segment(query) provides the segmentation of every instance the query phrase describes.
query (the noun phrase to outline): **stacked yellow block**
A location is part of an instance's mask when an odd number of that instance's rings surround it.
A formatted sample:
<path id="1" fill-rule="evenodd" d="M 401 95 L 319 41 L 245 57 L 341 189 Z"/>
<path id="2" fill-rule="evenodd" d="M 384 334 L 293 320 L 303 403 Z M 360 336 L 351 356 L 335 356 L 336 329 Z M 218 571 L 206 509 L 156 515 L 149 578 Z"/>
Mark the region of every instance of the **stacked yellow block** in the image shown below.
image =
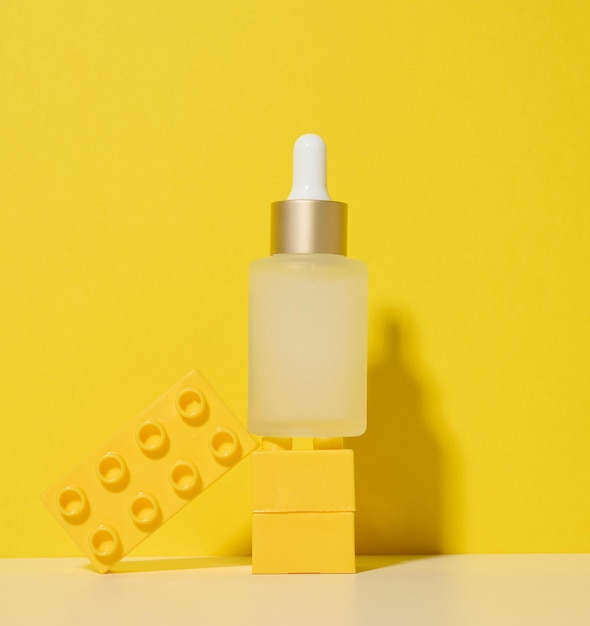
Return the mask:
<path id="1" fill-rule="evenodd" d="M 336 449 L 292 450 L 269 449 L 263 443 L 263 450 L 253 454 L 253 573 L 355 573 L 354 513 L 355 509 L 353 450 Z"/>

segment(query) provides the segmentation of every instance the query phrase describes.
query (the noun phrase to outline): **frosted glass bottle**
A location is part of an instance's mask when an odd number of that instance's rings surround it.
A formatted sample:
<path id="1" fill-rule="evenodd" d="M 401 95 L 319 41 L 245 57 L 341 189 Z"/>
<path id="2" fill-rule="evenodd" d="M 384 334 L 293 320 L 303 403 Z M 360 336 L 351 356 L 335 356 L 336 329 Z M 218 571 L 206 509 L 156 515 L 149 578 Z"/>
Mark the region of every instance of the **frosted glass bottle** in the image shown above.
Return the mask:
<path id="1" fill-rule="evenodd" d="M 361 435 L 366 429 L 367 319 L 367 268 L 364 263 L 346 258 L 347 204 L 331 201 L 325 186 L 326 149 L 323 140 L 316 135 L 304 135 L 295 143 L 293 188 L 287 201 L 273 203 L 271 217 L 271 256 L 251 263 L 249 276 L 249 431 L 260 435 L 290 437 L 348 437 Z"/>
<path id="2" fill-rule="evenodd" d="M 364 263 L 334 254 L 278 254 L 253 262 L 250 268 L 249 333 L 249 431 L 271 436 L 329 437 L 361 435 L 366 429 L 367 311 L 367 269 Z"/>

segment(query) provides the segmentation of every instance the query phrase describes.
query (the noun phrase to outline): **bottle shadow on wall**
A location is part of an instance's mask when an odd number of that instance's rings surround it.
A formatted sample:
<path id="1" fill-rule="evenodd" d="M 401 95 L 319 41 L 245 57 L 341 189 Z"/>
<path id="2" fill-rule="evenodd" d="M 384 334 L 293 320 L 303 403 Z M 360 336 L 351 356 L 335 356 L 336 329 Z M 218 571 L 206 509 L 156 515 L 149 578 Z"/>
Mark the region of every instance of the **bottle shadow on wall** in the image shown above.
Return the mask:
<path id="1" fill-rule="evenodd" d="M 432 413 L 437 410 L 429 389 L 427 401 L 425 388 L 407 361 L 407 338 L 399 321 L 389 315 L 385 322 L 385 350 L 380 360 L 369 366 L 368 377 L 368 429 L 363 436 L 348 440 L 348 444 L 355 452 L 356 490 L 356 546 L 358 554 L 439 554 L 444 551 L 445 503 L 444 499 L 447 475 L 440 436 L 440 425 L 437 421 L 437 433 L 433 431 Z"/>

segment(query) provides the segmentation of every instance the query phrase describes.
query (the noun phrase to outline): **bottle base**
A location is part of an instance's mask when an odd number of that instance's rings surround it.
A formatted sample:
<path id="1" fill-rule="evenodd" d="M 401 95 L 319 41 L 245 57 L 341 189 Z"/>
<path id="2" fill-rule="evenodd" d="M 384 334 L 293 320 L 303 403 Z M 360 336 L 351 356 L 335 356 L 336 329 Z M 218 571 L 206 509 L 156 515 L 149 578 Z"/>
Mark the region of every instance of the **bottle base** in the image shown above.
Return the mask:
<path id="1" fill-rule="evenodd" d="M 276 421 L 249 420 L 248 428 L 249 432 L 260 436 L 275 437 L 331 438 L 336 437 L 357 437 L 363 435 L 366 430 L 366 420 L 356 420 L 347 420 L 324 421 L 326 420 L 308 421 L 278 422 Z"/>

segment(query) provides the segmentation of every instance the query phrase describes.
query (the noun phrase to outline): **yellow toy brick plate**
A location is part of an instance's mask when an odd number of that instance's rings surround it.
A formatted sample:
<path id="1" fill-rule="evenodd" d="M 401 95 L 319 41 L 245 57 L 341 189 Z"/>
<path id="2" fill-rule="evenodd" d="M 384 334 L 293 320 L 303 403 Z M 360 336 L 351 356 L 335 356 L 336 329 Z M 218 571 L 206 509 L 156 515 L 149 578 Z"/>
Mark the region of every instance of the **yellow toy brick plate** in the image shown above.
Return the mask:
<path id="1" fill-rule="evenodd" d="M 254 450 L 257 444 L 199 373 L 193 371 L 178 382 L 114 437 L 103 445 L 82 465 L 64 477 L 42 495 L 42 500 L 59 522 L 100 572 L 105 572 L 171 517 Z"/>

